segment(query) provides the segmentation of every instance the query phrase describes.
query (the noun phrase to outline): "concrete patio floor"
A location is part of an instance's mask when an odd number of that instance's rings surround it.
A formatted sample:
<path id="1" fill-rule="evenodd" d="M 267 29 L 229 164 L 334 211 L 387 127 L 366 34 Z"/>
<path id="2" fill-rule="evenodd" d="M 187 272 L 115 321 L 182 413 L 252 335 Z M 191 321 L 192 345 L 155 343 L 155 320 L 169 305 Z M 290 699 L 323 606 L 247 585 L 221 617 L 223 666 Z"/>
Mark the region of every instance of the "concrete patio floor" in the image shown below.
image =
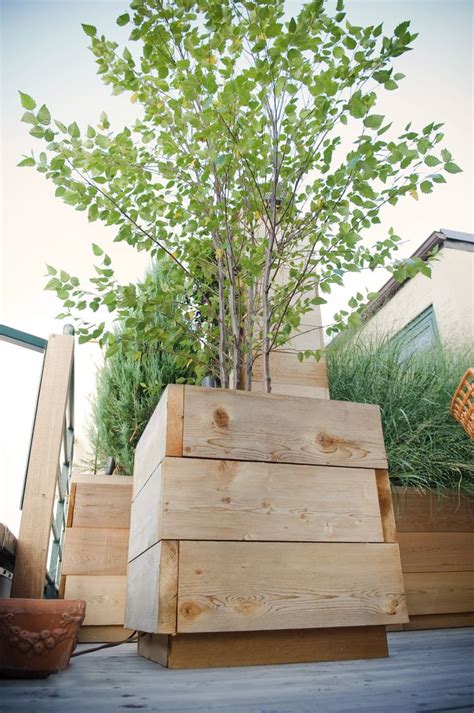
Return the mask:
<path id="1" fill-rule="evenodd" d="M 390 659 L 277 666 L 174 671 L 165 669 L 136 655 L 136 645 L 128 644 L 75 658 L 67 671 L 48 679 L 33 681 L 0 681 L 0 713 L 112 713 L 131 710 L 154 711 L 161 713 L 221 713 L 344 713 L 351 710 L 371 713 L 474 713 L 474 628 L 393 633 L 389 634 Z"/>

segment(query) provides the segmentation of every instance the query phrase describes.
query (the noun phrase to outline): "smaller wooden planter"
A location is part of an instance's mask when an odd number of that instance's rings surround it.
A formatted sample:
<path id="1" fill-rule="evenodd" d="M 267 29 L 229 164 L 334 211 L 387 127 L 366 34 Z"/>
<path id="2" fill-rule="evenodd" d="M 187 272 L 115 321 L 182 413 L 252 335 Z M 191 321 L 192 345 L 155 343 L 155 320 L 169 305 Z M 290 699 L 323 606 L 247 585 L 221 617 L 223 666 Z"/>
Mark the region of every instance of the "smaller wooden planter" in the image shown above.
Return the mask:
<path id="1" fill-rule="evenodd" d="M 404 591 L 378 407 L 316 399 L 176 386 L 170 386 L 165 392 L 136 450 L 129 552 L 126 626 L 149 634 L 139 641 L 140 654 L 171 667 L 234 665 L 387 656 L 385 624 L 407 621 Z"/>
<path id="2" fill-rule="evenodd" d="M 67 599 L 83 599 L 87 604 L 85 621 L 79 632 L 79 642 L 105 642 L 122 640 L 133 632 L 124 629 L 128 547 L 132 490 L 132 478 L 124 476 L 77 475 L 73 475 L 68 511 L 67 529 L 65 535 L 61 585 L 61 596 Z"/>
<path id="3" fill-rule="evenodd" d="M 444 628 L 460 626 L 474 626 L 474 500 L 458 492 L 447 490 L 437 493 L 421 493 L 412 488 L 393 488 L 393 499 L 407 599 L 410 622 L 403 625 L 403 629 L 417 629 Z"/>

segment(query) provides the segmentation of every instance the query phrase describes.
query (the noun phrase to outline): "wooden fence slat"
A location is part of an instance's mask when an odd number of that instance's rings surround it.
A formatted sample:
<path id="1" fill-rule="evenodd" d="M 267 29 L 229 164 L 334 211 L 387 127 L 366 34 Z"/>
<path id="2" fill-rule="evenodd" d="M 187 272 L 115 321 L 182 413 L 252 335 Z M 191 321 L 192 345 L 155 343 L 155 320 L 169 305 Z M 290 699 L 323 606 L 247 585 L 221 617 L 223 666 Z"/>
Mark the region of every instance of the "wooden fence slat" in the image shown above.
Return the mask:
<path id="1" fill-rule="evenodd" d="M 44 590 L 50 532 L 50 525 L 55 495 L 56 478 L 63 434 L 64 415 L 67 401 L 69 381 L 73 362 L 74 337 L 67 335 L 50 335 L 44 361 L 27 475 L 14 576 L 12 586 L 12 597 L 41 598 Z"/>

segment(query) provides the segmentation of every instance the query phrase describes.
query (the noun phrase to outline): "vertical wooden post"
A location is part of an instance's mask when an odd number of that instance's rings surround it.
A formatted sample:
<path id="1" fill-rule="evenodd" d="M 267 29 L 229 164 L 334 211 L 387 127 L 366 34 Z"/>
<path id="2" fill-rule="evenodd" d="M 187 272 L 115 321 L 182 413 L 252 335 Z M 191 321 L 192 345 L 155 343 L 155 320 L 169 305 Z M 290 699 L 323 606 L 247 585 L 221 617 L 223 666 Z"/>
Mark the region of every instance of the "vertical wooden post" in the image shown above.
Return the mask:
<path id="1" fill-rule="evenodd" d="M 51 524 L 62 438 L 69 383 L 73 362 L 74 337 L 67 335 L 51 335 L 47 347 L 43 367 L 24 493 L 23 508 L 12 589 L 12 597 L 42 598 L 43 593 L 51 528 Z"/>

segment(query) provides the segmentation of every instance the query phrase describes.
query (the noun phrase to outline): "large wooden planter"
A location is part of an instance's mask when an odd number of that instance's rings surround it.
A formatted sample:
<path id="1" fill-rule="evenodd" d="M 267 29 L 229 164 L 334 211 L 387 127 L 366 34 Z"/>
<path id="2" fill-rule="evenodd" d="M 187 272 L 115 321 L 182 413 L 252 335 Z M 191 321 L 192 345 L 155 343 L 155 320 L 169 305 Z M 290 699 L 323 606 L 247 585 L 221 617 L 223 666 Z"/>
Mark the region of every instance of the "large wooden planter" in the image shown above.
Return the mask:
<path id="1" fill-rule="evenodd" d="M 138 643 L 141 654 L 170 667 L 232 665 L 387 656 L 385 624 L 408 621 L 378 407 L 316 399 L 179 386 L 169 386 L 165 392 L 138 445 L 135 460 L 129 554 L 126 626 L 146 633 Z"/>
<path id="2" fill-rule="evenodd" d="M 412 488 L 393 488 L 393 498 L 397 529 L 397 537 L 400 548 L 410 622 L 401 626 L 405 629 L 441 628 L 460 626 L 474 626 L 474 500 L 458 492 L 446 490 L 440 493 L 421 493 Z"/>

